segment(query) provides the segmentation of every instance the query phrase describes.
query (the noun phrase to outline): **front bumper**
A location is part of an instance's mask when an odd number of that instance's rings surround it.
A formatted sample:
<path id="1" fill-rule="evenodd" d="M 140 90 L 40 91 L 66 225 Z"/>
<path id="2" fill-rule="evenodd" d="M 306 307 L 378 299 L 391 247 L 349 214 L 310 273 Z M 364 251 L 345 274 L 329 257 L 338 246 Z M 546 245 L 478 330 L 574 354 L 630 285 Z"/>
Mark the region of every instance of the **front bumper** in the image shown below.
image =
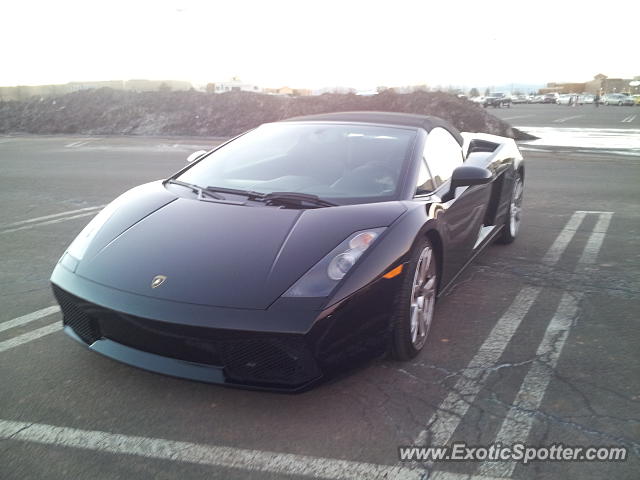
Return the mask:
<path id="1" fill-rule="evenodd" d="M 292 334 L 278 334 L 258 332 L 226 331 L 217 329 L 171 324 L 137 317 L 96 305 L 76 297 L 54 285 L 53 290 L 62 310 L 65 330 L 71 337 L 83 343 L 91 349 L 106 356 L 143 369 L 165 374 L 199 381 L 291 390 L 303 389 L 321 378 L 320 369 L 303 336 Z"/>
<path id="2" fill-rule="evenodd" d="M 136 296 L 90 282 L 58 265 L 52 276 L 53 292 L 62 309 L 65 332 L 94 351 L 127 364 L 158 373 L 199 381 L 258 389 L 289 391 L 305 390 L 329 374 L 385 350 L 390 316 L 393 304 L 396 279 L 378 281 L 327 311 L 274 309 L 261 311 L 221 309 L 214 307 L 196 306 Z M 229 328 L 229 316 L 234 319 L 235 328 Z"/>

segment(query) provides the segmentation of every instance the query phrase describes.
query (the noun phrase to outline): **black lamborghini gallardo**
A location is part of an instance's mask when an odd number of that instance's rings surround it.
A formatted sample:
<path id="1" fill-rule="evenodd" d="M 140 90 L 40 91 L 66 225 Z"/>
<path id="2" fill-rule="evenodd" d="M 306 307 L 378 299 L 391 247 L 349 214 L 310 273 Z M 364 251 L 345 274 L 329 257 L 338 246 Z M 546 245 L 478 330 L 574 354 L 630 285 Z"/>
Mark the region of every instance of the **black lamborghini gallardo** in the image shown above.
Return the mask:
<path id="1" fill-rule="evenodd" d="M 159 373 L 213 383 L 280 390 L 301 390 L 364 358 L 387 351 L 398 360 L 412 359 L 424 348 L 434 316 L 436 299 L 475 256 L 494 239 L 507 243 L 515 239 L 520 223 L 524 176 L 523 158 L 513 140 L 492 135 L 461 133 L 442 120 L 425 116 L 376 112 L 349 112 L 310 116 L 262 125 L 208 152 L 198 152 L 194 161 L 170 178 L 136 187 L 113 201 L 86 226 L 61 257 L 51 277 L 54 293 L 62 308 L 66 333 L 91 349 L 122 362 Z"/>

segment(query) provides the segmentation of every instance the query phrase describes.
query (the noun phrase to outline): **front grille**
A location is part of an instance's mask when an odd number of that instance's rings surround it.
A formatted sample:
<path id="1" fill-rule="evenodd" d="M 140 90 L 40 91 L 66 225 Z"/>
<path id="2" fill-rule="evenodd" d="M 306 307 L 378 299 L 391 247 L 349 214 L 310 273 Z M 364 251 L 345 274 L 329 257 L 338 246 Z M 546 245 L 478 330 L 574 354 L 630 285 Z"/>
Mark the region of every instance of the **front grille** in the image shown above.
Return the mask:
<path id="1" fill-rule="evenodd" d="M 63 315 L 63 324 L 71 327 L 78 336 L 85 342 L 90 345 L 99 339 L 101 335 L 97 321 L 89 316 L 85 312 L 81 307 L 81 303 L 77 302 L 75 298 L 70 295 L 66 292 L 54 286 L 54 294 L 61 308 Z"/>
<path id="2" fill-rule="evenodd" d="M 195 363 L 222 367 L 229 381 L 241 384 L 296 386 L 306 383 L 320 376 L 320 370 L 304 338 L 298 335 L 288 334 L 253 333 L 192 326 L 151 320 L 122 313 L 92 304 L 70 294 L 54 285 L 54 293 L 62 308 L 65 325 L 70 325 L 82 340 L 89 344 L 103 337 L 138 350 Z"/>
<path id="3" fill-rule="evenodd" d="M 225 371 L 230 378 L 238 382 L 258 382 L 292 384 L 301 384 L 313 378 L 318 377 L 320 373 L 313 357 L 306 344 L 302 339 L 295 340 L 283 336 L 279 338 L 258 338 L 225 342 L 223 349 Z"/>

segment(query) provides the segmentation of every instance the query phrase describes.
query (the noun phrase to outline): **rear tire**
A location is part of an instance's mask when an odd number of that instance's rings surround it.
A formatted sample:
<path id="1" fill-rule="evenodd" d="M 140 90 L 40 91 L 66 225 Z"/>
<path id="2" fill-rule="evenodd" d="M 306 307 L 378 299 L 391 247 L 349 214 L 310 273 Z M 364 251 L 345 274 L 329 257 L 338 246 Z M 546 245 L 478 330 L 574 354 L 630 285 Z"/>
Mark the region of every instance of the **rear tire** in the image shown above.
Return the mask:
<path id="1" fill-rule="evenodd" d="M 508 244 L 514 241 L 518 234 L 520 226 L 522 213 L 523 187 L 523 181 L 521 177 L 520 172 L 516 172 L 514 182 L 508 214 L 497 242 L 504 244 Z"/>
<path id="2" fill-rule="evenodd" d="M 395 309 L 392 319 L 392 337 L 391 354 L 394 359 L 401 360 L 408 360 L 415 357 L 424 347 L 434 318 L 436 297 L 438 285 L 438 273 L 436 253 L 430 241 L 426 238 L 420 240 L 414 245 L 404 278 L 401 287 L 396 295 Z"/>

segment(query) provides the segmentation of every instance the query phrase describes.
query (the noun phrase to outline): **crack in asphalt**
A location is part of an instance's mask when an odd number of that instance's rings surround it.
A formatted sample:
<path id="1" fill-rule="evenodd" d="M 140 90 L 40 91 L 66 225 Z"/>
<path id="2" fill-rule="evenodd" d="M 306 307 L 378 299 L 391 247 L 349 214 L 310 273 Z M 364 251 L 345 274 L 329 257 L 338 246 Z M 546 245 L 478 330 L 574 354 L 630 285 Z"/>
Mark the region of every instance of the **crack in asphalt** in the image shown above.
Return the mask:
<path id="1" fill-rule="evenodd" d="M 594 389 L 598 389 L 614 395 L 627 402 L 640 404 L 640 396 L 630 397 L 627 396 L 610 388 L 595 384 L 595 383 L 582 380 L 577 380 L 577 379 L 573 381 L 579 382 Z M 556 374 L 562 381 L 565 377 L 560 377 L 556 372 Z"/>
<path id="2" fill-rule="evenodd" d="M 395 368 L 384 365 L 381 367 L 391 369 L 405 377 L 409 377 L 413 381 L 432 386 L 440 386 L 457 395 L 460 400 L 468 404 L 477 411 L 478 415 L 473 425 L 466 424 L 474 429 L 479 439 L 482 432 L 481 424 L 488 416 L 500 420 L 504 419 L 504 413 L 497 413 L 489 410 L 481 404 L 469 402 L 463 392 L 457 391 L 453 385 L 448 385 L 450 379 L 462 377 L 469 381 L 479 383 L 490 393 L 485 399 L 493 404 L 508 410 L 513 407 L 518 411 L 529 416 L 533 416 L 544 421 L 546 435 L 548 435 L 551 424 L 558 425 L 590 435 L 605 439 L 628 447 L 635 455 L 640 456 L 640 444 L 632 439 L 594 428 L 567 418 L 540 410 L 530 410 L 499 399 L 495 390 L 496 386 L 484 381 L 487 376 L 493 373 L 501 373 L 502 370 L 516 368 L 538 362 L 551 370 L 554 377 L 569 385 L 583 400 L 591 414 L 590 419 L 613 420 L 635 424 L 640 422 L 640 420 L 616 417 L 598 412 L 592 405 L 586 393 L 581 390 L 566 378 L 557 374 L 549 363 L 550 357 L 557 353 L 562 332 L 558 332 L 552 344 L 551 349 L 532 358 L 518 362 L 505 362 L 495 365 L 451 370 L 439 365 L 422 362 L 413 363 L 412 366 L 430 369 L 443 375 L 439 380 L 427 380 L 419 377 L 403 368 Z M 429 443 L 431 426 L 438 420 L 438 411 L 463 419 L 457 413 L 444 409 L 423 400 L 423 404 L 428 405 L 434 412 L 431 422 L 426 425 L 420 421 L 415 422 L 428 434 L 425 440 Z M 610 391 L 627 401 L 631 402 L 635 401 L 611 389 L 599 387 L 606 391 Z M 483 373 L 479 375 L 469 375 L 468 371 L 479 370 Z"/>
<path id="3" fill-rule="evenodd" d="M 571 421 L 560 416 L 549 413 L 542 410 L 532 410 L 500 400 L 494 392 L 490 392 L 488 400 L 492 402 L 500 405 L 508 409 L 514 408 L 519 412 L 529 416 L 538 417 L 543 419 L 548 423 L 566 426 L 589 435 L 600 437 L 628 447 L 636 456 L 640 457 L 640 444 L 630 439 L 592 428 L 586 426 L 576 422 Z M 513 420 L 517 423 L 519 421 Z"/>
<path id="4" fill-rule="evenodd" d="M 583 272 L 577 272 L 563 268 L 557 265 L 551 266 L 529 261 L 517 263 L 517 260 L 511 259 L 509 261 L 493 259 L 490 264 L 483 264 L 479 262 L 475 265 L 471 277 L 480 273 L 510 279 L 514 278 L 525 279 L 529 285 L 549 287 L 572 291 L 579 291 L 583 293 L 600 293 L 605 292 L 613 296 L 634 299 L 640 294 L 640 280 L 630 276 L 623 278 L 619 272 L 609 272 L 599 269 L 596 284 L 590 268 Z M 469 281 L 465 279 L 450 289 L 446 296 L 461 285 Z"/>
<path id="5" fill-rule="evenodd" d="M 423 380 L 409 371 L 402 368 L 395 369 L 400 373 L 418 382 L 445 387 L 447 391 L 453 393 L 476 411 L 475 422 L 467 422 L 468 426 L 473 428 L 477 435 L 481 435 L 481 423 L 488 416 L 502 420 L 505 413 L 493 413 L 480 404 L 469 404 L 464 393 L 456 390 L 455 385 L 451 385 L 449 380 L 463 378 L 468 381 L 478 384 L 489 393 L 486 400 L 507 410 L 513 408 L 520 413 L 538 418 L 544 425 L 543 441 L 549 437 L 552 424 L 627 446 L 636 456 L 640 456 L 640 443 L 624 436 L 598 429 L 562 416 L 553 414 L 540 409 L 532 410 L 501 400 L 494 389 L 499 382 L 486 382 L 488 376 L 496 372 L 501 377 L 500 370 L 515 368 L 537 362 L 550 369 L 552 376 L 567 385 L 582 401 L 591 415 L 586 418 L 627 423 L 633 425 L 639 424 L 640 420 L 633 418 L 622 418 L 600 412 L 593 406 L 590 397 L 569 379 L 556 373 L 550 362 L 551 358 L 558 356 L 566 331 L 556 333 L 550 344 L 550 348 L 543 353 L 521 362 L 504 362 L 497 365 L 466 368 L 451 370 L 439 365 L 417 362 L 411 366 L 426 368 L 442 375 L 438 380 Z M 495 277 L 509 279 L 518 278 L 530 285 L 552 288 L 560 288 L 577 301 L 581 301 L 590 293 L 604 294 L 614 298 L 635 299 L 640 293 L 639 282 L 635 275 L 622 278 L 619 274 L 610 273 L 597 270 L 598 276 L 594 277 L 595 268 L 586 268 L 577 272 L 556 266 L 551 267 L 540 263 L 518 262 L 513 259 L 498 262 L 493 259 L 491 265 L 477 263 L 465 280 L 454 285 L 445 296 L 450 295 L 481 274 L 489 274 Z M 636 401 L 615 390 L 590 383 L 591 386 L 613 394 L 627 402 Z M 438 412 L 443 410 L 436 406 L 432 417 L 433 421 L 429 425 L 419 424 L 425 431 L 427 440 L 431 438 L 430 428 L 438 418 Z M 583 307 L 579 315 L 575 315 L 571 323 L 572 328 L 582 319 Z M 479 374 L 469 374 L 473 371 L 481 370 Z M 455 412 L 445 412 L 459 418 Z"/>
<path id="6" fill-rule="evenodd" d="M 492 402 L 508 409 L 513 408 L 520 412 L 530 416 L 539 416 L 551 422 L 564 425 L 583 432 L 617 442 L 629 447 L 636 455 L 640 456 L 640 444 L 630 439 L 603 431 L 588 427 L 579 423 L 539 410 L 530 410 L 514 404 L 500 400 L 494 390 L 494 386 L 483 382 L 484 388 L 488 390 L 490 394 L 488 398 Z M 559 378 L 549 363 L 549 357 L 558 353 L 560 338 L 563 332 L 558 332 L 551 344 L 553 348 L 541 355 L 537 355 L 533 358 L 525 361 L 514 363 L 503 363 L 489 367 L 477 367 L 485 371 L 485 374 L 479 377 L 464 377 L 473 382 L 477 382 L 486 375 L 499 371 L 504 368 L 512 368 L 528 364 L 535 361 L 550 369 L 555 378 Z M 498 418 L 502 417 L 486 410 L 479 405 L 469 405 L 483 412 Z M 455 393 L 462 401 L 466 401 L 464 393 L 456 391 L 454 387 L 449 387 L 448 390 Z M 593 410 L 592 414 L 597 418 L 607 419 L 611 417 L 599 413 Z M 450 372 L 449 377 L 458 373 L 463 376 L 463 372 L 468 369 L 462 369 L 456 372 Z M 628 421 L 635 423 L 636 419 L 622 419 L 622 421 Z M 438 366 L 435 370 L 442 371 L 447 369 Z M 570 384 L 567 379 L 563 378 L 564 382 Z M 440 382 L 431 382 L 441 384 Z M 426 427 L 427 431 L 430 425 Z"/>
<path id="7" fill-rule="evenodd" d="M 30 428 L 35 424 L 33 422 L 20 428 L 6 437 L 0 440 L 1 441 L 6 443 L 7 441 L 12 440 L 15 436 L 24 431 Z"/>
<path id="8" fill-rule="evenodd" d="M 457 379 L 461 377 L 473 382 L 481 383 L 487 375 L 508 368 L 515 368 L 530 364 L 538 359 L 534 357 L 529 359 L 518 362 L 504 362 L 494 365 L 471 367 L 466 367 L 456 370 L 452 370 L 436 365 L 429 364 L 422 362 L 418 362 L 411 364 L 413 366 L 422 367 L 435 370 L 446 375 L 443 378 L 435 382 L 427 382 L 432 384 L 441 385 L 448 380 L 452 378 Z M 403 369 L 395 369 L 398 371 L 411 376 L 415 379 L 424 382 L 424 380 L 411 374 Z M 467 375 L 466 372 L 473 372 L 478 370 L 482 374 Z"/>
<path id="9" fill-rule="evenodd" d="M 572 383 L 569 379 L 554 372 L 554 377 L 566 385 L 581 398 L 585 406 L 592 416 L 599 418 L 615 420 L 617 421 L 635 424 L 640 424 L 640 419 L 630 418 L 623 418 L 605 414 L 597 411 L 596 410 L 591 403 L 591 401 L 585 392 Z M 583 417 L 580 415 L 574 415 L 571 417 L 578 418 Z"/>

